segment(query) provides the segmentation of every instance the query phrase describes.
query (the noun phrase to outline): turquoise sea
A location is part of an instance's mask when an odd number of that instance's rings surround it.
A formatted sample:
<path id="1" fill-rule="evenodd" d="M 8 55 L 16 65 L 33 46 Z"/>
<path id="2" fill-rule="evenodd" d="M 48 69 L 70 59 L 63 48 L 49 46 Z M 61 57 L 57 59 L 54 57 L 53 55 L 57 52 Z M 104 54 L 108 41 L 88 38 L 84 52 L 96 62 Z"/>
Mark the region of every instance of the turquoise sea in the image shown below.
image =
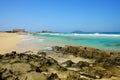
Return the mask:
<path id="1" fill-rule="evenodd" d="M 33 49 L 35 50 L 44 49 L 48 49 L 52 46 L 63 46 L 67 45 L 80 46 L 86 46 L 95 48 L 103 50 L 114 51 L 120 51 L 120 32 L 101 32 L 97 33 L 93 32 L 82 32 L 80 33 L 44 33 L 34 34 L 30 34 L 18 44 L 19 49 L 21 50 L 25 49 L 23 50 L 29 50 Z M 21 49 L 21 46 L 25 46 L 23 47 Z"/>

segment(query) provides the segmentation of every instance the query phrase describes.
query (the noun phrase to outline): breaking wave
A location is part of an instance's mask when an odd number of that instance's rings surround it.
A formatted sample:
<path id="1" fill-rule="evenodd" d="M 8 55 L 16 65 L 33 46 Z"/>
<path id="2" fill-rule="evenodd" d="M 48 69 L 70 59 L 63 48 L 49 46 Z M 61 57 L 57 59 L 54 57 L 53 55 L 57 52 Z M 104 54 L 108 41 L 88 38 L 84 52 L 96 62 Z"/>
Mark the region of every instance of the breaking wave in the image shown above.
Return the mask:
<path id="1" fill-rule="evenodd" d="M 81 33 L 83 34 L 77 33 L 70 33 L 72 34 L 68 33 L 70 34 L 66 33 L 68 34 L 62 33 L 43 33 L 41 34 L 40 32 L 40 35 L 44 35 L 57 36 L 85 36 L 98 37 L 96 36 L 101 37 L 120 37 L 120 34 L 105 34 L 97 33 L 85 34 Z"/>

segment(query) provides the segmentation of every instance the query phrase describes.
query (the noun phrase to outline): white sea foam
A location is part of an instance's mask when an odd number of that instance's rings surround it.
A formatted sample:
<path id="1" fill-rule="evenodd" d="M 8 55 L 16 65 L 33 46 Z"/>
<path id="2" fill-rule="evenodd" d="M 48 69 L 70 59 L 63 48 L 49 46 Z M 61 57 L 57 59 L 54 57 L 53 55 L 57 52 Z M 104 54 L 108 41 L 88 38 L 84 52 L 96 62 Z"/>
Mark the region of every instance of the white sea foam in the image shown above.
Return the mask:
<path id="1" fill-rule="evenodd" d="M 61 35 L 63 34 L 57 33 L 51 33 L 48 35 Z"/>
<path id="2" fill-rule="evenodd" d="M 74 36 L 89 36 L 98 37 L 96 36 L 101 37 L 120 37 L 120 34 L 103 34 L 96 33 L 92 34 L 71 34 Z"/>
<path id="3" fill-rule="evenodd" d="M 84 36 L 88 36 L 88 37 L 90 36 L 90 37 L 120 37 L 120 34 L 100 34 L 100 33 L 94 33 L 94 34 L 78 34 L 78 33 L 64 34 L 64 33 L 42 33 L 43 34 L 51 35 L 51 36 L 83 36 L 84 37 Z M 40 33 L 41 34 L 41 33 Z"/>
<path id="4" fill-rule="evenodd" d="M 32 38 L 24 38 L 22 40 L 24 41 L 28 41 L 34 39 Z"/>
<path id="5" fill-rule="evenodd" d="M 49 33 L 47 34 L 51 35 L 55 36 L 53 35 L 64 36 L 89 36 L 98 37 L 96 36 L 101 37 L 120 37 L 120 34 L 102 34 L 98 33 L 90 34 L 79 34 L 75 33 L 73 34 L 69 34 L 57 33 L 51 33 L 53 34 Z"/>
<path id="6" fill-rule="evenodd" d="M 36 37 L 29 35 L 30 36 L 26 36 L 26 37 L 21 40 L 23 41 L 32 41 L 43 42 L 45 40 L 42 38 Z"/>

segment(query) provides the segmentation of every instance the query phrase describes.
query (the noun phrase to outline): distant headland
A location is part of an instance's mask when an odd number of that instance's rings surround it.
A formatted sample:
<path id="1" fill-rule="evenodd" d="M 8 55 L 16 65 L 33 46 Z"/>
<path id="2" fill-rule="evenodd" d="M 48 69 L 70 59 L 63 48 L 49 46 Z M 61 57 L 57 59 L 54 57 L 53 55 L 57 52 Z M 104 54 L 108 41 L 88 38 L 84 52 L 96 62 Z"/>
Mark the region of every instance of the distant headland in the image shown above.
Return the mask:
<path id="1" fill-rule="evenodd" d="M 80 30 L 76 30 L 71 33 L 79 33 L 84 32 Z"/>
<path id="2" fill-rule="evenodd" d="M 57 33 L 59 32 L 55 32 L 48 30 L 44 30 L 33 32 L 29 32 L 24 29 L 14 29 L 7 31 L 3 31 L 1 32 L 13 33 L 22 33 L 20 34 L 27 33 L 33 34 L 40 33 Z"/>

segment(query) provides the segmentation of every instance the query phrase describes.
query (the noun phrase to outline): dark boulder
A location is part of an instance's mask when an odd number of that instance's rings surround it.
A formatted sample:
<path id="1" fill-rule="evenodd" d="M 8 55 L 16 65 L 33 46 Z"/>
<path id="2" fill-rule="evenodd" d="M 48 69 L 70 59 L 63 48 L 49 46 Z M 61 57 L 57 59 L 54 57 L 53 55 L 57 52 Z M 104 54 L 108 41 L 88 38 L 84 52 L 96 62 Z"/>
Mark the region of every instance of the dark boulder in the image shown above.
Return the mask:
<path id="1" fill-rule="evenodd" d="M 16 54 L 16 51 L 12 51 L 13 54 Z"/>
<path id="2" fill-rule="evenodd" d="M 77 57 L 78 55 L 78 57 L 82 57 L 92 59 L 97 59 L 103 57 L 110 57 L 110 52 L 106 51 L 103 51 L 101 50 L 88 47 L 78 46 L 65 46 L 65 48 L 64 46 L 62 50 L 63 54 L 69 54 L 73 55 Z"/>
<path id="3" fill-rule="evenodd" d="M 58 53 L 60 53 L 62 51 L 62 47 L 56 46 L 54 46 L 53 45 L 52 50 Z"/>
<path id="4" fill-rule="evenodd" d="M 103 63 L 103 67 L 105 68 L 109 68 L 111 66 L 120 66 L 120 56 L 116 56 L 118 57 L 114 57 L 106 58 L 104 62 Z"/>
<path id="5" fill-rule="evenodd" d="M 62 52 L 63 50 L 63 54 L 71 54 L 75 56 L 77 56 L 77 54 L 79 51 L 80 50 L 76 47 L 70 46 L 65 46 L 64 48 L 63 46 Z"/>
<path id="6" fill-rule="evenodd" d="M 66 80 L 88 80 L 88 79 L 81 77 L 81 74 L 77 72 L 71 71 L 73 72 L 68 73 L 70 74 L 68 75 Z"/>
<path id="7" fill-rule="evenodd" d="M 88 67 L 89 65 L 89 63 L 88 62 L 80 61 L 73 66 L 79 68 L 85 67 Z"/>
<path id="8" fill-rule="evenodd" d="M 43 57 L 47 56 L 46 55 L 46 52 L 42 52 L 40 50 L 37 54 Z"/>
<path id="9" fill-rule="evenodd" d="M 74 63 L 75 62 L 73 62 L 70 60 L 67 61 L 63 63 L 61 64 L 63 64 L 67 67 L 72 67 Z"/>
<path id="10" fill-rule="evenodd" d="M 3 55 L 0 54 L 0 59 L 2 59 Z"/>
<path id="11" fill-rule="evenodd" d="M 81 75 L 83 75 L 87 77 L 96 79 L 107 78 L 111 78 L 112 77 L 112 73 L 108 71 L 97 68 L 89 67 L 83 67 L 80 71 Z"/>
<path id="12" fill-rule="evenodd" d="M 47 80 L 60 80 L 60 79 L 56 73 L 51 73 Z"/>

